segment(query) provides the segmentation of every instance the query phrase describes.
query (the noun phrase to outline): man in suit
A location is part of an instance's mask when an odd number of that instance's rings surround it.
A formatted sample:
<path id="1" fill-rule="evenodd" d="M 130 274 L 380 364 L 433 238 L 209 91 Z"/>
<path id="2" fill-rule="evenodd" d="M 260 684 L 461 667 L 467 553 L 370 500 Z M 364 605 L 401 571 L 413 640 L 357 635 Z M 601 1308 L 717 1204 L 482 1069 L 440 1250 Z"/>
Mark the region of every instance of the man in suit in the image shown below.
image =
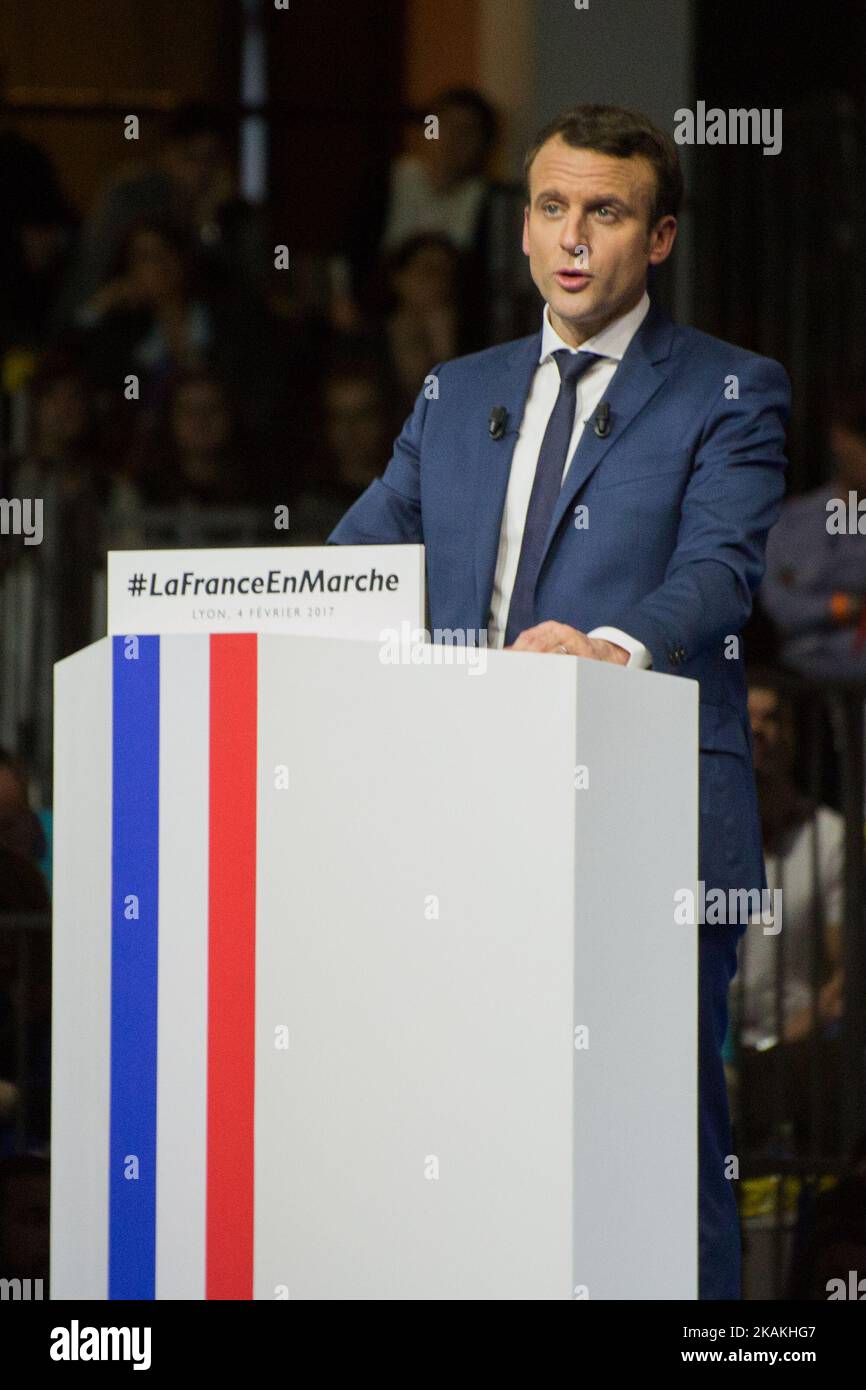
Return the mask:
<path id="1" fill-rule="evenodd" d="M 488 633 L 490 645 L 642 666 L 700 681 L 700 874 L 707 891 L 766 887 L 739 635 L 763 573 L 766 536 L 779 515 L 784 491 L 784 431 L 790 404 L 789 380 L 779 364 L 674 323 L 646 294 L 647 268 L 663 263 L 672 249 L 683 188 L 677 152 L 671 140 L 642 117 L 613 107 L 582 106 L 560 116 L 542 130 L 527 153 L 523 248 L 544 304 L 541 333 L 434 367 L 386 467 L 328 537 L 331 543 L 425 543 L 431 627 Z M 736 1202 L 726 1161 L 732 1147 L 721 1052 L 726 1028 L 728 987 L 736 969 L 736 945 L 745 923 L 699 926 L 699 1154 L 700 1298 L 739 1298 L 740 1254 Z"/>

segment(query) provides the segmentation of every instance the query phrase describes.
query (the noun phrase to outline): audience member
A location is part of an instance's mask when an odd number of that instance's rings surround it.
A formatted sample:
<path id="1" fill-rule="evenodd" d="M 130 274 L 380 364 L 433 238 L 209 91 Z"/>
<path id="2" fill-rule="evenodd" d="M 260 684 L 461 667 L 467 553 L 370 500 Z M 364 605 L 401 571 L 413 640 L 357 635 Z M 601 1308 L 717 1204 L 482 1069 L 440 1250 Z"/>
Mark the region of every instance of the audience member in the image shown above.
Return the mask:
<path id="1" fill-rule="evenodd" d="M 805 675 L 822 679 L 866 679 L 866 518 L 862 530 L 850 528 L 849 491 L 866 498 L 866 387 L 838 400 L 832 415 L 830 435 L 833 474 L 823 486 L 789 500 L 768 539 L 766 575 L 760 593 L 761 604 L 779 630 L 781 659 L 787 666 Z M 843 508 L 845 529 L 840 531 L 834 517 L 840 502 Z"/>
<path id="2" fill-rule="evenodd" d="M 241 442 L 239 421 L 224 384 L 208 371 L 194 369 L 182 372 L 170 381 L 153 426 L 146 432 L 134 455 L 131 471 L 133 499 L 154 506 L 193 505 L 221 506 L 250 505 L 261 497 L 266 481 L 251 463 L 250 455 Z"/>
<path id="3" fill-rule="evenodd" d="M 461 263 L 458 251 L 445 236 L 425 234 L 413 238 L 396 249 L 385 264 L 384 270 L 390 301 L 384 322 L 390 372 L 399 392 L 399 408 L 402 416 L 409 413 L 426 376 L 434 366 L 459 354 L 463 349 L 461 330 L 460 289 Z"/>
<path id="4" fill-rule="evenodd" d="M 0 132 L 0 357 L 7 348 L 14 347 L 40 351 L 48 339 L 54 309 L 60 294 L 72 252 L 77 218 L 63 193 L 54 166 L 45 151 L 13 129 Z"/>
<path id="5" fill-rule="evenodd" d="M 321 437 L 324 448 L 318 457 L 319 469 L 290 510 L 290 539 L 295 543 L 321 544 L 351 504 L 384 469 L 390 453 L 390 445 L 398 422 L 389 406 L 390 393 L 387 379 L 376 359 L 360 355 L 350 355 L 335 359 L 326 370 L 321 387 Z"/>
<path id="6" fill-rule="evenodd" d="M 834 1024 L 841 1017 L 843 1004 L 841 937 L 844 913 L 844 819 L 831 808 L 815 804 L 800 791 L 794 776 L 795 749 L 793 712 L 772 672 L 751 671 L 748 698 L 754 763 L 762 822 L 767 880 L 773 920 L 752 920 L 741 940 L 739 978 L 734 987 L 741 1047 L 738 1095 L 741 1139 L 752 1149 L 780 1141 L 782 1127 L 792 1127 L 794 1142 L 801 1151 L 808 1146 L 812 1095 L 808 1082 L 811 1055 L 820 1054 L 821 1088 L 821 1136 L 827 1153 L 838 1138 L 838 1097 L 831 1081 L 839 1061 Z"/>
<path id="7" fill-rule="evenodd" d="M 263 292 L 266 264 L 263 230 L 256 212 L 239 197 L 227 152 L 223 119 L 214 111 L 198 103 L 187 103 L 172 116 L 155 162 L 127 166 L 112 176 L 83 228 L 78 255 L 65 293 L 61 318 L 70 318 L 108 283 L 132 226 L 143 220 L 173 223 L 182 230 L 188 243 L 196 248 L 215 282 L 246 294 Z"/>
<path id="8" fill-rule="evenodd" d="M 63 595 L 62 615 L 57 614 L 57 646 L 50 655 L 53 661 L 93 640 L 92 577 L 101 546 L 101 513 L 111 487 L 99 444 L 91 388 L 75 360 L 67 354 L 49 353 L 42 359 L 30 386 L 30 446 L 24 458 L 8 460 L 4 484 L 9 496 L 40 500 L 42 507 L 41 544 L 30 547 L 21 542 L 4 547 L 7 561 L 22 558 L 39 569 L 40 579 L 50 592 L 43 593 L 43 617 L 47 622 L 51 596 Z"/>

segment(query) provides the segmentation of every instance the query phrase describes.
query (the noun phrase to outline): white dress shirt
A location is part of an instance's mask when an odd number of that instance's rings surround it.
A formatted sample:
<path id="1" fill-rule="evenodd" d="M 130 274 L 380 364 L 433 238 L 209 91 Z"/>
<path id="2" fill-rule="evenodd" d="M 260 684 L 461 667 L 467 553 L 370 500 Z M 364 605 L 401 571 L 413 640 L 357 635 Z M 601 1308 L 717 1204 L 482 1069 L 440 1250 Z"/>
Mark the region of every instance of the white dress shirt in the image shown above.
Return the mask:
<path id="1" fill-rule="evenodd" d="M 630 342 L 651 307 L 646 292 L 638 304 L 576 349 L 564 341 L 551 324 L 548 304 L 544 305 L 540 360 L 530 388 L 513 456 L 502 520 L 488 626 L 488 646 L 503 647 L 509 607 L 515 581 L 529 501 L 544 434 L 560 389 L 560 374 L 552 353 L 562 348 L 572 352 L 584 350 L 598 354 L 605 359 L 588 368 L 576 385 L 576 406 L 573 429 L 563 473 L 565 477 L 582 434 L 585 420 L 591 417 L 603 397 Z M 649 667 L 652 659 L 646 646 L 615 627 L 595 627 L 587 636 L 605 638 L 629 651 L 629 666 Z"/>

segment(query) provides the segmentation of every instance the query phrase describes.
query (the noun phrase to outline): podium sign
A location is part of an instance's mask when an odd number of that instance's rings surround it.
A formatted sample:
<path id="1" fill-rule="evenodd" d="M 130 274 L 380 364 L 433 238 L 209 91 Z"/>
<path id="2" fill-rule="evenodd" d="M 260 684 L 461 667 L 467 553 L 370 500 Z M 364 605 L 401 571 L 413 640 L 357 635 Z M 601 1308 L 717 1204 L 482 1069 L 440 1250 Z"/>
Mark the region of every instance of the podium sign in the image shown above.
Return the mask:
<path id="1" fill-rule="evenodd" d="M 360 546 L 264 547 L 182 550 L 112 551 L 108 553 L 108 635 L 214 632 L 272 632 L 376 640 L 383 629 L 396 628 L 404 620 L 421 629 L 424 621 L 424 548 L 419 545 Z"/>

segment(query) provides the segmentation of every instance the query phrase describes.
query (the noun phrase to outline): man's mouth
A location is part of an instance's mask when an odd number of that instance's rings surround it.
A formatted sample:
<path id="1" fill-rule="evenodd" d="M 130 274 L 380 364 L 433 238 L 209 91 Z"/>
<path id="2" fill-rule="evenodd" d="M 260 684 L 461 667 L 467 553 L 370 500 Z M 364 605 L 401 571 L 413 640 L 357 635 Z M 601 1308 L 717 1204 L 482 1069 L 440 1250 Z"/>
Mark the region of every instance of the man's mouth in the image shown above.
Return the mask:
<path id="1" fill-rule="evenodd" d="M 574 269 L 564 269 L 555 272 L 555 280 L 565 289 L 573 292 L 581 290 L 594 278 L 586 272 Z"/>

